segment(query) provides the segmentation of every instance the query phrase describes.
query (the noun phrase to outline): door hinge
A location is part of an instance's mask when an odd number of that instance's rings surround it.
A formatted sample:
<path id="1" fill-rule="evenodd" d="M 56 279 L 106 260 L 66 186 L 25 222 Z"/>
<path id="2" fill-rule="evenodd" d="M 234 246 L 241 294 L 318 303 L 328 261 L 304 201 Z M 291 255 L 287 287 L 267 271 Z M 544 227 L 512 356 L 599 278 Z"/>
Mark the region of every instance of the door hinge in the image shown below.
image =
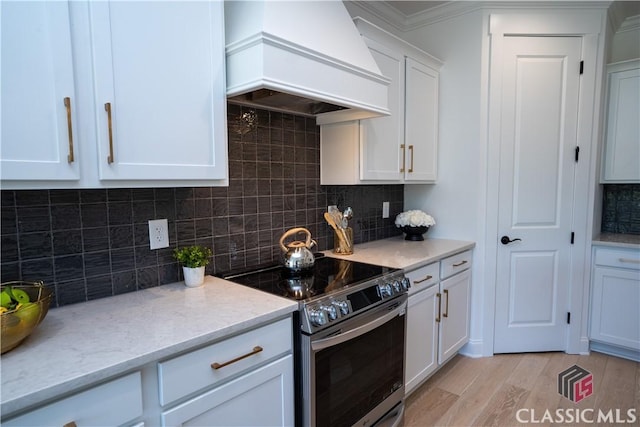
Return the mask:
<path id="1" fill-rule="evenodd" d="M 577 163 L 579 159 L 579 153 L 580 149 L 579 146 L 576 146 L 575 149 L 575 162 Z"/>
<path id="2" fill-rule="evenodd" d="M 571 317 L 571 313 L 569 312 L 567 312 L 567 320 L 566 318 L 567 324 L 570 324 Z"/>
<path id="3" fill-rule="evenodd" d="M 584 71 L 584 61 L 580 61 L 580 63 L 579 74 L 582 75 Z"/>
<path id="4" fill-rule="evenodd" d="M 573 244 L 574 244 L 575 233 L 573 232 L 571 232 L 571 239 L 570 243 Z"/>

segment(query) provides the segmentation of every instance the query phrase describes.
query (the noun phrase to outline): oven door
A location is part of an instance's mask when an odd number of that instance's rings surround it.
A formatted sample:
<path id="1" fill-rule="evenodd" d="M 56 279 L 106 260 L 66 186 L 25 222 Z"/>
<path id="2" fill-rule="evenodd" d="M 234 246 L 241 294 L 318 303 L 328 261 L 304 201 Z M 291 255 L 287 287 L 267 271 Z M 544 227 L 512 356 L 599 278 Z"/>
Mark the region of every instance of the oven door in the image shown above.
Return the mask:
<path id="1" fill-rule="evenodd" d="M 403 412 L 405 341 L 407 296 L 403 295 L 333 327 L 310 336 L 304 335 L 302 339 L 303 367 L 304 426 L 370 426 L 391 411 L 399 413 L 396 418 L 401 418 Z M 395 425 L 386 416 L 384 425 Z"/>

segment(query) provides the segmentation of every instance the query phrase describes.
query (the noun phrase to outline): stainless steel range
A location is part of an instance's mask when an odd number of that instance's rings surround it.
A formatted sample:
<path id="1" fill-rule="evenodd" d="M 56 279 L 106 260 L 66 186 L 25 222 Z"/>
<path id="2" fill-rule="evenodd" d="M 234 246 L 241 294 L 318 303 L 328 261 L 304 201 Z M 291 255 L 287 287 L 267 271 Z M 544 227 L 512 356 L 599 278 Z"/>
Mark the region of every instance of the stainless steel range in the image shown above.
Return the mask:
<path id="1" fill-rule="evenodd" d="M 400 425 L 403 418 L 405 341 L 407 294 L 409 282 L 401 270 L 327 257 L 315 259 L 315 265 L 307 271 L 295 273 L 281 266 L 270 266 L 252 271 L 220 275 L 225 279 L 298 301 L 299 309 L 295 317 L 297 331 L 294 337 L 296 352 L 296 423 L 300 426 L 387 426 Z"/>

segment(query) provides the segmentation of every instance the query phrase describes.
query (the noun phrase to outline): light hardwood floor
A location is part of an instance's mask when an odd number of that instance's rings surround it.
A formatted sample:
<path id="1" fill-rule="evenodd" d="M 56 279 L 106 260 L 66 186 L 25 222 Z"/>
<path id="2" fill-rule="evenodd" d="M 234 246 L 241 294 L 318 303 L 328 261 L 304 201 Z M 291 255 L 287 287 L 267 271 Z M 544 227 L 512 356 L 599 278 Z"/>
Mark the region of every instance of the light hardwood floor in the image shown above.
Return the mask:
<path id="1" fill-rule="evenodd" d="M 474 359 L 458 355 L 407 398 L 404 427 L 456 426 L 507 426 L 532 425 L 536 426 L 585 425 L 631 425 L 640 426 L 640 363 L 593 352 L 588 356 L 570 355 L 563 353 L 535 353 L 495 355 L 491 357 Z M 558 393 L 558 374 L 573 365 L 577 365 L 593 374 L 593 393 L 578 403 L 573 402 Z M 607 422 L 601 423 L 588 421 L 597 418 L 599 412 L 616 414 L 615 409 L 621 410 L 618 419 L 626 423 Z M 553 422 L 543 422 L 546 409 L 550 411 Z M 564 422 L 558 423 L 557 409 L 564 418 Z M 579 416 L 581 422 L 569 422 L 571 417 Z M 634 409 L 635 421 L 628 415 L 628 411 Z M 518 409 L 520 418 L 524 423 L 518 422 Z"/>

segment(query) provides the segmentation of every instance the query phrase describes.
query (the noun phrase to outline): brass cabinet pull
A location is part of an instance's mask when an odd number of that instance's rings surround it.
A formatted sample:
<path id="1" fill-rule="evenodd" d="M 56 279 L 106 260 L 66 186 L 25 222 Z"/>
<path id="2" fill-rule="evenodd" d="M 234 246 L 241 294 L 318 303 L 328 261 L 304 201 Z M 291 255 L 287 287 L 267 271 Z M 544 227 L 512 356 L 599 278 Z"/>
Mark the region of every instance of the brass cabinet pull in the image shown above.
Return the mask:
<path id="1" fill-rule="evenodd" d="M 248 357 L 256 354 L 263 351 L 263 348 L 259 346 L 255 346 L 252 351 L 248 353 L 231 360 L 221 364 L 216 362 L 215 362 L 211 364 L 211 368 L 216 370 L 221 368 L 239 361 Z"/>
<path id="2" fill-rule="evenodd" d="M 73 132 L 72 131 L 72 121 L 71 104 L 70 97 L 64 97 L 64 104 L 66 108 L 67 121 L 68 133 L 69 151 L 67 159 L 69 164 L 74 162 Z"/>
<path id="3" fill-rule="evenodd" d="M 640 264 L 640 260 L 638 259 L 623 258 L 619 258 L 619 262 L 624 263 L 631 263 Z"/>
<path id="4" fill-rule="evenodd" d="M 105 103 L 105 109 L 107 113 L 108 123 L 109 146 L 109 154 L 107 160 L 109 165 L 110 164 L 114 162 L 113 147 L 112 122 L 111 103 Z"/>
<path id="5" fill-rule="evenodd" d="M 405 144 L 401 144 L 400 147 L 402 151 L 402 166 L 400 170 L 401 173 L 404 173 L 406 164 L 405 149 Z"/>
<path id="6" fill-rule="evenodd" d="M 442 291 L 445 295 L 446 296 L 445 311 L 442 315 L 442 317 L 448 317 L 448 309 L 449 297 L 449 293 L 448 289 L 446 289 Z"/>
<path id="7" fill-rule="evenodd" d="M 435 320 L 436 322 L 440 322 L 441 318 L 441 294 L 437 292 L 436 296 L 438 299 L 438 314 Z"/>
<path id="8" fill-rule="evenodd" d="M 429 275 L 428 275 L 424 278 L 419 280 L 415 280 L 414 283 L 417 284 L 421 283 L 428 280 L 432 279 L 433 276 Z"/>
<path id="9" fill-rule="evenodd" d="M 458 267 L 463 265 L 467 263 L 467 260 L 464 260 L 460 262 L 452 265 L 454 267 Z"/>
<path id="10" fill-rule="evenodd" d="M 63 425 L 63 427 L 77 427 L 77 425 L 75 421 L 71 421 Z"/>
<path id="11" fill-rule="evenodd" d="M 409 145 L 410 157 L 410 167 L 408 171 L 410 173 L 414 172 L 413 171 L 414 163 L 414 147 L 413 145 Z"/>

